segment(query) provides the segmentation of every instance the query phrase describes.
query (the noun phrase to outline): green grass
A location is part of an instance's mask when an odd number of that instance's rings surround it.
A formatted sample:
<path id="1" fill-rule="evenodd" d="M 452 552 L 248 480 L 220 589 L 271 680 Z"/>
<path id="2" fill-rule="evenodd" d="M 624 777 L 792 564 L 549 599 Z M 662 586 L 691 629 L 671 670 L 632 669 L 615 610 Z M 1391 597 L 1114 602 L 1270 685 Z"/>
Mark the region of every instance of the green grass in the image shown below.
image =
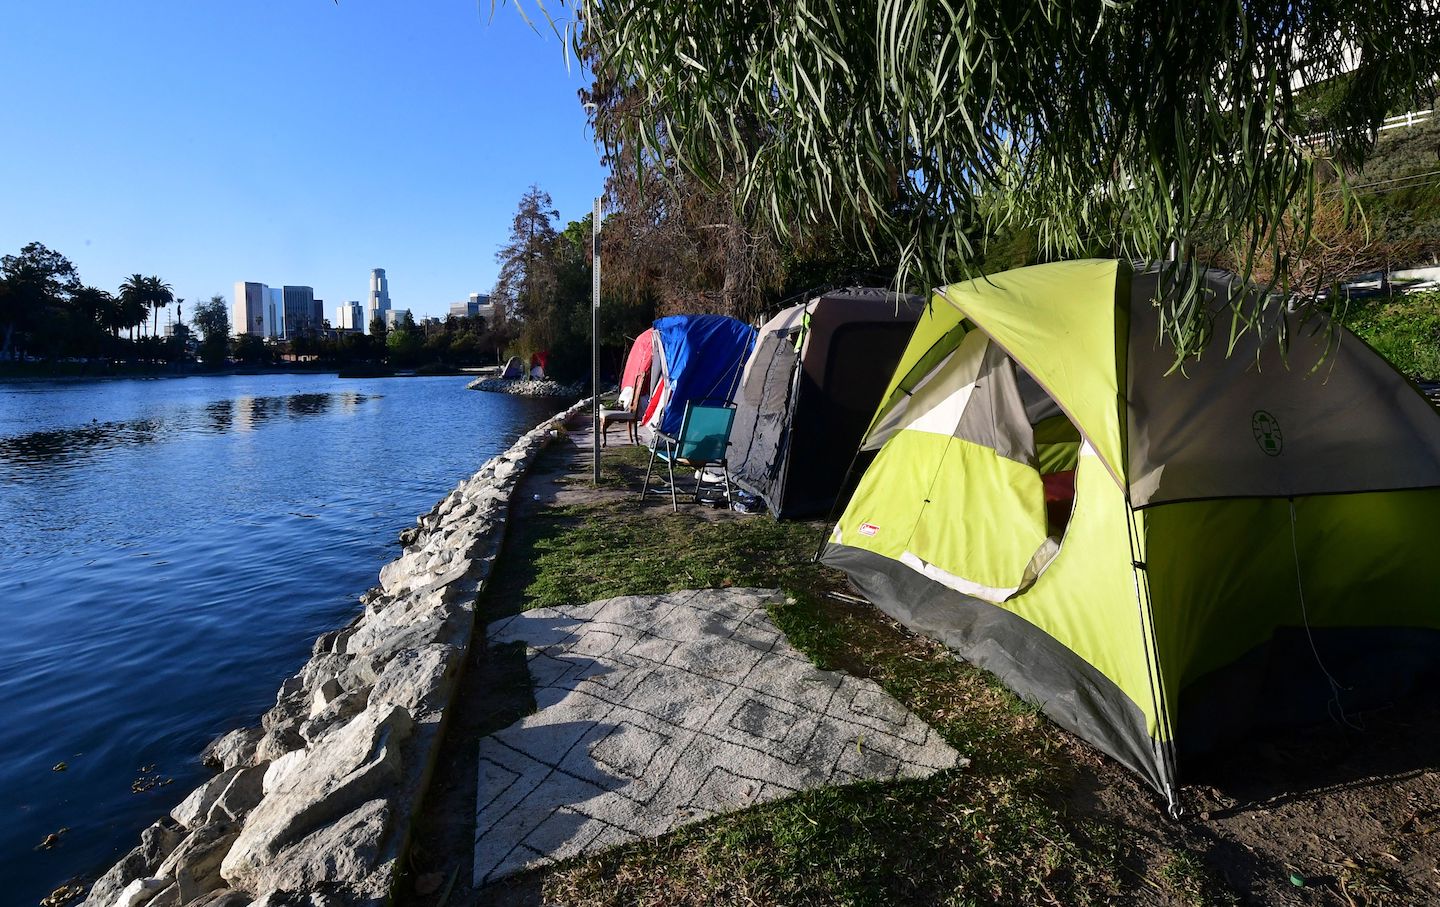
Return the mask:
<path id="1" fill-rule="evenodd" d="M 543 884 L 547 902 L 600 905 L 641 904 L 1094 904 L 1141 901 L 1189 904 L 1219 902 L 1218 889 L 1192 856 L 1175 857 L 1175 843 L 1072 804 L 1078 774 L 1101 770 L 1101 761 L 985 673 L 955 659 L 944 647 L 906 632 L 871 607 L 836 599 L 844 577 L 811 561 L 823 529 L 819 523 L 778 523 L 767 516 L 707 520 L 691 505 L 672 515 L 668 500 L 636 501 L 645 459 L 637 448 L 613 448 L 606 453 L 602 487 L 613 492 L 594 502 L 549 508 L 532 517 L 519 550 L 507 555 L 504 570 L 519 570 L 525 608 L 571 604 L 620 595 L 727 586 L 777 586 L 788 594 L 770 615 L 792 643 L 820 666 L 870 678 L 930 723 L 969 760 L 968 765 L 915 781 L 863 784 L 813 791 L 547 870 Z M 1138 785 L 1112 771 L 1141 798 Z"/>
<path id="2" fill-rule="evenodd" d="M 1411 377 L 1428 380 L 1440 380 L 1440 292 L 1428 292 L 1371 301 L 1355 306 L 1346 317 L 1347 326 L 1402 372 Z"/>

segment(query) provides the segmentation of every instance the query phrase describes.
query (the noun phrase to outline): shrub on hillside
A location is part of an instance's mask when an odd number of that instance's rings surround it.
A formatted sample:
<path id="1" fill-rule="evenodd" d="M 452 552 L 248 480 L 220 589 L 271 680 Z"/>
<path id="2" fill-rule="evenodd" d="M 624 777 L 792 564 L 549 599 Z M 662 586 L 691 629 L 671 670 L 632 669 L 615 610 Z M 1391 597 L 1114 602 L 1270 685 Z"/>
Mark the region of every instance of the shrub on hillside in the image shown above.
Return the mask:
<path id="1" fill-rule="evenodd" d="M 1355 304 L 1346 318 L 1347 326 L 1405 374 L 1417 379 L 1440 380 L 1440 291 L 1403 296 L 1387 297 Z"/>

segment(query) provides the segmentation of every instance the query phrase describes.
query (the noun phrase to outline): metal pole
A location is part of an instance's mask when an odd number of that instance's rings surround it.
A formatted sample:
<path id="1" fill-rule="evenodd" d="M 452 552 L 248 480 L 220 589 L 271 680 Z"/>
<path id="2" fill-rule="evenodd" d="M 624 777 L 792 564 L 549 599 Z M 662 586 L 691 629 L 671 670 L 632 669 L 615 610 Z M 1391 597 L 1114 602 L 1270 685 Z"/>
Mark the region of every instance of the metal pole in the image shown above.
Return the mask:
<path id="1" fill-rule="evenodd" d="M 599 349 L 599 321 L 601 266 L 600 243 L 602 198 L 596 196 L 594 203 L 592 230 L 592 427 L 593 481 L 597 487 L 600 482 L 600 454 Z"/>

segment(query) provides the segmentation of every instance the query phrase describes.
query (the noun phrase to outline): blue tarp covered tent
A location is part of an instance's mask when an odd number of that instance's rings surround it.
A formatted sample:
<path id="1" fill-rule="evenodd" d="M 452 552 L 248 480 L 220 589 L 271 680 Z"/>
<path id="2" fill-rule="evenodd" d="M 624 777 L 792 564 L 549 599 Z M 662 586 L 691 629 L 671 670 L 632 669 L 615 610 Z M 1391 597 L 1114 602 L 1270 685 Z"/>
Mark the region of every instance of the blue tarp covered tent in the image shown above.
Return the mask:
<path id="1" fill-rule="evenodd" d="M 757 338 L 754 328 L 734 318 L 717 315 L 676 315 L 654 321 L 655 352 L 652 368 L 652 386 L 660 389 L 647 413 L 646 424 L 672 437 L 680 431 L 686 403 L 726 403 L 732 400 L 740 381 L 740 375 Z"/>

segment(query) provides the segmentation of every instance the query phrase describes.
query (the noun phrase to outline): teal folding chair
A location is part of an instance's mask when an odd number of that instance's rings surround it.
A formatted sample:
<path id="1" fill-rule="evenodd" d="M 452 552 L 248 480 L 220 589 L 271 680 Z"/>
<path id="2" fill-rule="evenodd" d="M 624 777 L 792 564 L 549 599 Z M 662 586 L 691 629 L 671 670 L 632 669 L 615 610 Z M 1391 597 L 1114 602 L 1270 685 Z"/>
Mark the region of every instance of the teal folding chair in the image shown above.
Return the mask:
<path id="1" fill-rule="evenodd" d="M 651 453 L 641 494 L 642 501 L 646 494 L 656 458 L 662 459 L 668 465 L 673 512 L 679 512 L 674 469 L 677 462 L 683 467 L 701 470 L 708 466 L 718 466 L 723 470 L 726 499 L 730 497 L 731 487 L 728 472 L 727 448 L 735 413 L 734 405 L 699 405 L 688 401 L 679 432 L 674 438 L 655 430 L 652 437 Z M 699 501 L 701 482 L 697 475 L 695 501 Z"/>

